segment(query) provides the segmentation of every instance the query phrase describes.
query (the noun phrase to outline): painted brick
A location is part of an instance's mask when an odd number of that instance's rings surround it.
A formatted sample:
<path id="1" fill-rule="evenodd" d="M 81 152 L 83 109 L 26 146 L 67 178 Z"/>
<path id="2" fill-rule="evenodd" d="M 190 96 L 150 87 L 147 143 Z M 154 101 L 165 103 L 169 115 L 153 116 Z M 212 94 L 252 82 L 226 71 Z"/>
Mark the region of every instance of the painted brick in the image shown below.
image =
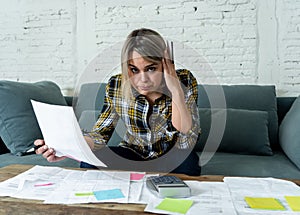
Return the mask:
<path id="1" fill-rule="evenodd" d="M 111 1 L 101 0 L 31 0 L 25 3 L 18 0 L 13 0 L 2 4 L 0 11 L 0 78 L 5 79 L 23 81 L 36 81 L 44 79 L 53 80 L 57 82 L 66 94 L 72 94 L 76 82 L 82 73 L 84 68 L 97 53 L 102 54 L 101 67 L 96 73 L 106 77 L 107 71 L 119 66 L 120 44 L 131 30 L 142 27 L 152 28 L 160 32 L 164 37 L 175 41 L 178 45 L 175 55 L 178 59 L 179 66 L 189 66 L 194 69 L 196 78 L 203 83 L 213 83 L 215 79 L 208 70 L 211 69 L 218 78 L 218 82 L 226 84 L 246 83 L 255 84 L 275 84 L 281 96 L 300 95 L 300 2 L 296 0 L 268 0 L 268 4 L 262 1 L 252 0 L 170 0 L 163 1 L 155 0 L 150 1 L 142 0 Z M 275 33 L 268 36 L 268 28 L 259 24 L 265 21 L 271 23 Z M 263 36 L 270 39 L 274 44 L 264 44 Z M 264 54 L 272 53 L 269 59 Z"/>

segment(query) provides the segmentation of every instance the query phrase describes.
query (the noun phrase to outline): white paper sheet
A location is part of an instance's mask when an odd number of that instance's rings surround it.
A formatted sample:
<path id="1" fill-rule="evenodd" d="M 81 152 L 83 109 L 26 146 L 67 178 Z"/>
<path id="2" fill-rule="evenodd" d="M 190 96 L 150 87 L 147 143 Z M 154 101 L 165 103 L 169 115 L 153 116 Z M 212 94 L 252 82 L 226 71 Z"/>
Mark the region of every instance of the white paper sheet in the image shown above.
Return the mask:
<path id="1" fill-rule="evenodd" d="M 5 181 L 0 183 L 0 196 L 8 196 L 18 198 L 33 199 L 40 200 L 44 200 L 70 173 L 75 171 L 68 170 L 57 167 L 50 167 L 34 166 L 34 167 L 25 172 L 18 175 Z"/>
<path id="2" fill-rule="evenodd" d="M 114 172 L 106 171 L 92 170 L 90 171 L 84 171 L 82 175 L 78 177 L 71 179 L 70 177 L 62 183 L 45 199 L 44 203 L 49 204 L 67 204 L 90 203 L 113 202 L 122 203 L 128 203 L 129 196 L 130 182 L 130 173 L 126 172 Z M 110 191 L 112 190 L 117 190 L 123 194 L 123 197 L 110 199 L 106 198 L 102 200 L 98 200 L 95 195 L 92 194 L 93 192 Z M 80 193 L 82 195 L 76 195 Z"/>
<path id="3" fill-rule="evenodd" d="M 146 202 L 141 202 L 142 191 L 143 191 L 144 186 L 144 182 L 143 180 L 141 181 L 131 181 L 130 185 L 129 194 L 129 198 L 128 202 L 131 203 L 142 204 L 146 204 Z"/>
<path id="4" fill-rule="evenodd" d="M 34 166 L 34 167 L 12 178 L 0 183 L 0 196 L 8 196 L 18 198 L 41 200 L 49 204 L 64 204 L 87 203 L 113 202 L 122 203 L 128 203 L 130 199 L 134 199 L 134 195 L 140 196 L 141 189 L 137 187 L 137 189 L 133 188 L 132 187 L 131 194 L 129 192 L 131 187 L 130 184 L 130 172 L 105 171 L 95 170 L 72 170 L 56 167 Z M 99 200 L 94 193 L 101 192 L 102 191 L 107 192 L 104 198 Z M 117 198 L 111 197 L 114 190 L 116 190 L 123 195 Z M 82 195 L 76 195 L 78 194 L 84 194 Z"/>
<path id="5" fill-rule="evenodd" d="M 300 187 L 294 183 L 289 181 L 279 179 L 271 178 L 258 178 L 236 177 L 225 177 L 224 181 L 228 187 L 231 193 L 231 197 L 236 209 L 239 214 L 246 215 L 262 214 L 263 215 L 291 215 L 300 214 L 300 212 L 293 212 L 286 201 L 284 196 L 300 196 Z M 251 197 L 260 197 L 277 198 L 282 204 L 287 209 L 283 211 L 267 210 L 263 210 L 251 209 L 247 204 L 244 199 L 246 196 Z"/>
<path id="6" fill-rule="evenodd" d="M 106 167 L 106 165 L 95 156 L 88 145 L 83 136 L 77 120 L 72 107 L 68 106 L 64 106 L 47 104 L 31 100 L 34 111 L 41 130 L 46 144 L 51 148 L 55 149 L 57 156 L 66 156 L 79 161 L 83 161 L 90 164 L 97 166 L 102 166 Z"/>
<path id="7" fill-rule="evenodd" d="M 0 196 L 9 196 L 19 198 L 44 200 L 44 203 L 53 204 L 95 203 L 106 202 L 129 203 L 135 203 L 148 204 L 144 210 L 148 212 L 167 214 L 177 214 L 156 209 L 156 207 L 163 199 L 159 198 L 147 189 L 145 179 L 151 175 L 146 175 L 142 180 L 130 181 L 131 172 L 90 170 L 72 170 L 56 167 L 35 166 L 27 171 L 5 181 L 0 183 Z M 236 214 L 243 215 L 261 214 L 268 215 L 299 215 L 300 213 L 291 211 L 283 196 L 300 196 L 300 187 L 293 183 L 288 181 L 271 178 L 267 178 L 225 177 L 224 182 L 211 182 L 185 181 L 190 187 L 192 191 L 192 195 L 188 198 L 195 202 L 185 215 L 196 215 L 200 214 L 215 215 L 232 215 Z M 244 196 L 261 197 L 271 197 L 279 199 L 286 209 L 285 211 L 256 210 L 249 208 L 244 200 Z M 94 192 L 109 191 L 116 190 L 121 192 L 123 196 L 116 198 L 109 198 L 110 192 L 108 198 L 99 200 Z M 88 195 L 75 195 L 79 193 Z"/>
<path id="8" fill-rule="evenodd" d="M 221 182 L 209 182 L 189 181 L 185 181 L 191 189 L 192 193 L 191 197 L 185 199 L 190 199 L 194 201 L 193 205 L 188 211 L 185 215 L 196 215 L 200 214 L 211 215 L 236 215 L 235 209 L 231 200 L 230 193 L 225 183 Z M 158 198 L 151 193 L 152 195 L 151 200 L 148 200 L 148 204 L 145 209 L 145 211 L 154 213 L 167 214 L 178 215 L 178 213 L 171 212 L 167 211 L 164 211 L 156 209 L 156 206 L 160 204 L 163 199 Z M 148 192 L 147 191 L 143 191 L 144 195 Z"/>

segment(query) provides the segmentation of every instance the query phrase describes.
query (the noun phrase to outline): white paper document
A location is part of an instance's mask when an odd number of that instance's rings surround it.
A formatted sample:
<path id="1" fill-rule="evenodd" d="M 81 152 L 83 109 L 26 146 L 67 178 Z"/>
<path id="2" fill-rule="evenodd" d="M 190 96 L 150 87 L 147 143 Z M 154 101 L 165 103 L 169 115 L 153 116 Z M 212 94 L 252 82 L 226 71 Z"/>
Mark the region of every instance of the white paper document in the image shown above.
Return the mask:
<path id="1" fill-rule="evenodd" d="M 129 193 L 130 187 L 130 172 L 103 171 L 97 170 L 71 170 L 58 167 L 34 166 L 34 167 L 23 173 L 0 183 L 0 196 L 8 196 L 18 198 L 41 200 L 48 204 L 64 204 L 87 203 L 115 202 L 120 203 L 128 203 L 130 199 L 135 198 Z M 132 190 L 132 195 L 140 195 L 141 189 L 137 190 Z"/>
<path id="2" fill-rule="evenodd" d="M 5 181 L 0 183 L 0 196 L 9 196 L 17 198 L 33 199 L 40 200 L 45 200 L 49 195 L 67 176 L 71 172 L 76 170 L 71 170 L 63 169 L 59 167 L 50 167 L 34 166 L 34 167 L 16 176 Z"/>
<path id="3" fill-rule="evenodd" d="M 41 130 L 46 144 L 51 148 L 55 149 L 57 156 L 66 156 L 76 160 L 81 161 L 97 166 L 102 166 L 106 167 L 106 165 L 95 156 L 88 145 L 83 136 L 77 120 L 72 107 L 68 106 L 55 105 L 47 104 L 31 100 L 34 111 Z"/>
<path id="4" fill-rule="evenodd" d="M 60 185 L 52 192 L 48 196 L 43 203 L 50 204 L 68 204 L 91 203 L 116 202 L 119 203 L 128 203 L 129 196 L 130 182 L 130 173 L 128 172 L 101 171 L 97 170 L 89 170 L 87 171 L 81 171 L 79 175 L 70 177 L 69 176 L 67 180 L 61 181 Z"/>
<path id="5" fill-rule="evenodd" d="M 235 215 L 237 214 L 235 210 L 234 206 L 231 200 L 230 192 L 225 183 L 221 182 L 210 182 L 190 181 L 185 181 L 191 189 L 192 193 L 191 197 L 183 199 L 188 199 L 193 200 L 193 204 L 186 214 L 187 215 L 196 215 L 200 214 L 211 215 Z M 157 197 L 148 190 L 144 190 L 142 195 L 149 196 L 147 200 L 147 205 L 144 211 L 155 213 L 164 214 L 179 215 L 179 213 L 167 211 L 163 211 L 156 208 L 163 200 L 163 199 Z"/>
<path id="6" fill-rule="evenodd" d="M 146 185 L 146 180 L 150 175 L 138 172 L 111 171 L 89 170 L 71 170 L 58 167 L 34 166 L 34 167 L 14 177 L 0 183 L 0 196 L 7 196 L 19 198 L 42 200 L 47 204 L 70 204 L 111 202 L 120 203 L 128 203 L 147 204 L 145 211 L 154 213 L 178 215 L 183 213 L 173 212 L 178 209 L 178 204 L 187 200 L 192 203 L 184 214 L 189 215 L 196 215 L 200 214 L 211 215 L 252 215 L 256 214 L 269 215 L 300 215 L 299 211 L 292 211 L 288 203 L 284 198 L 286 196 L 300 196 L 300 187 L 293 183 L 288 181 L 271 178 L 225 177 L 224 182 L 215 182 L 185 181 L 192 190 L 191 196 L 188 198 L 177 199 L 176 204 L 166 206 L 169 209 L 158 207 L 167 199 L 160 198 L 149 190 Z M 254 209 L 250 208 L 244 198 L 247 197 L 270 197 L 278 199 L 284 205 L 284 210 Z"/>
<path id="7" fill-rule="evenodd" d="M 285 196 L 300 196 L 300 187 L 293 182 L 280 179 L 272 178 L 258 178 L 236 177 L 225 177 L 224 180 L 225 183 L 228 187 L 231 193 L 231 197 L 238 214 L 247 215 L 255 215 L 259 214 L 264 215 L 290 215 L 295 214 L 299 215 L 300 213 L 292 210 L 285 199 Z M 253 209 L 248 206 L 244 198 L 247 197 L 252 197 L 256 198 L 258 197 L 275 198 L 284 206 L 284 210 L 266 210 Z"/>

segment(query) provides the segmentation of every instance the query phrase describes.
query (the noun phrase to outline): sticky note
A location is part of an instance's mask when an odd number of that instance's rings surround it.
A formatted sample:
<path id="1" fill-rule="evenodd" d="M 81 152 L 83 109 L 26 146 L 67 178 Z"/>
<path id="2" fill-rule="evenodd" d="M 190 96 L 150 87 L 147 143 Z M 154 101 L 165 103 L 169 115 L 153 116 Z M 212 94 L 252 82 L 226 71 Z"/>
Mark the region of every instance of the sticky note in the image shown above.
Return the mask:
<path id="1" fill-rule="evenodd" d="M 188 210 L 189 210 L 193 203 L 193 200 L 179 199 L 165 198 L 157 207 L 156 205 L 156 209 L 158 209 L 166 211 L 179 213 L 184 214 L 186 214 Z"/>
<path id="2" fill-rule="evenodd" d="M 260 197 L 256 198 L 252 197 L 245 197 L 245 200 L 249 206 L 253 209 L 257 209 L 272 210 L 286 210 L 284 206 L 275 198 L 270 198 Z"/>
<path id="3" fill-rule="evenodd" d="M 300 211 L 300 196 L 285 196 L 285 198 L 288 204 L 293 211 Z"/>
<path id="4" fill-rule="evenodd" d="M 75 196 L 81 197 L 86 196 L 90 196 L 95 194 L 92 192 L 86 192 L 84 193 L 75 193 Z"/>
<path id="5" fill-rule="evenodd" d="M 130 180 L 133 181 L 138 181 L 144 178 L 145 174 L 143 173 L 131 173 L 130 176 Z"/>
<path id="6" fill-rule="evenodd" d="M 120 189 L 110 189 L 112 190 L 107 190 L 95 191 L 93 192 L 97 200 L 107 200 L 114 199 L 123 198 L 125 197 Z"/>

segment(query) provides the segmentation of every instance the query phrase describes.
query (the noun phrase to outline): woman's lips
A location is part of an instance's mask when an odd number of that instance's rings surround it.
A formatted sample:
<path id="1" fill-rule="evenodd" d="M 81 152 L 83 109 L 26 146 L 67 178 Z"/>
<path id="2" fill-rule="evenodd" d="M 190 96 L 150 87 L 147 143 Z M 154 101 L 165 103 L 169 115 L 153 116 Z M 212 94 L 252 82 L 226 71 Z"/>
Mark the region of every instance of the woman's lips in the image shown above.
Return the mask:
<path id="1" fill-rule="evenodd" d="M 151 89 L 151 87 L 149 86 L 140 86 L 139 89 L 145 91 L 147 91 Z"/>

